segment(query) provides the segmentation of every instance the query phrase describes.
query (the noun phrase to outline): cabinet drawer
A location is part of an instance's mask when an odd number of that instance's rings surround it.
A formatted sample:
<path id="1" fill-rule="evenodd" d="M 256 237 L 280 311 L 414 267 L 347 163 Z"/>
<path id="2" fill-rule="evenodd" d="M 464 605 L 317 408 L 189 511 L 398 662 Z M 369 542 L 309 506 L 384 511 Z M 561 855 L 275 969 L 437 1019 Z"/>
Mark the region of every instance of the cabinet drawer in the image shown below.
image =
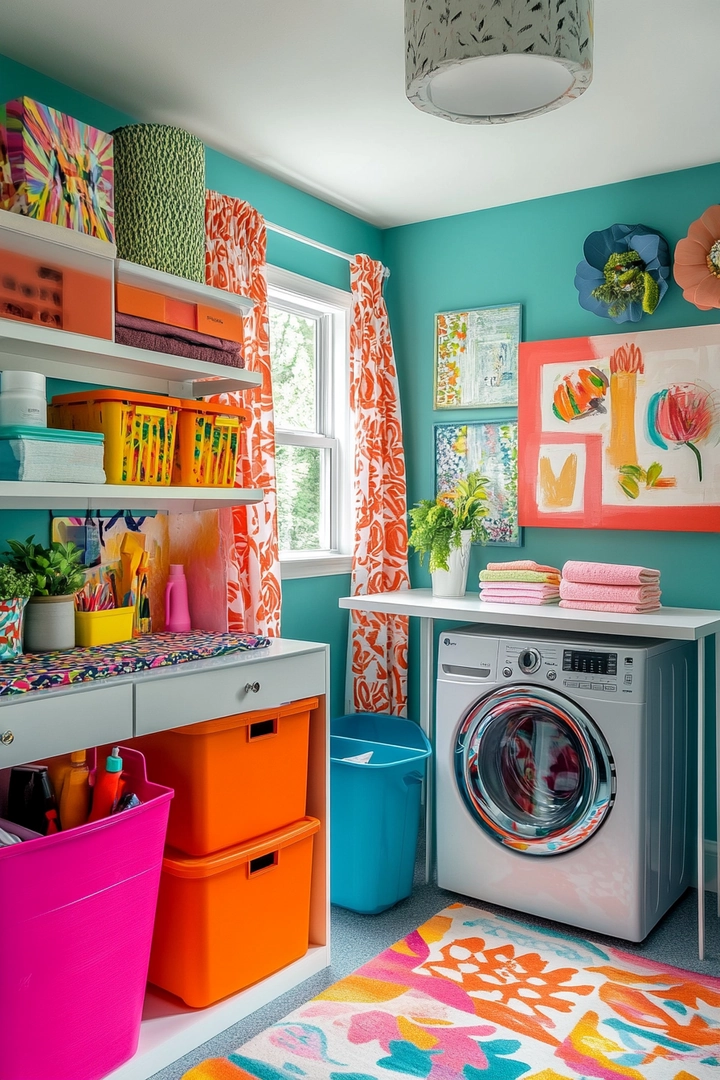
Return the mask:
<path id="1" fill-rule="evenodd" d="M 119 686 L 104 685 L 90 689 L 79 689 L 75 692 L 65 690 L 56 694 L 41 692 L 29 693 L 0 707 L 0 769 L 43 758 L 112 742 L 116 743 L 132 737 L 132 685 Z"/>
<path id="2" fill-rule="evenodd" d="M 325 652 L 318 652 L 273 658 L 265 661 L 244 662 L 238 665 L 184 675 L 177 671 L 172 677 L 137 683 L 135 690 L 135 732 L 137 736 L 249 711 L 272 708 L 289 701 L 325 694 Z"/>

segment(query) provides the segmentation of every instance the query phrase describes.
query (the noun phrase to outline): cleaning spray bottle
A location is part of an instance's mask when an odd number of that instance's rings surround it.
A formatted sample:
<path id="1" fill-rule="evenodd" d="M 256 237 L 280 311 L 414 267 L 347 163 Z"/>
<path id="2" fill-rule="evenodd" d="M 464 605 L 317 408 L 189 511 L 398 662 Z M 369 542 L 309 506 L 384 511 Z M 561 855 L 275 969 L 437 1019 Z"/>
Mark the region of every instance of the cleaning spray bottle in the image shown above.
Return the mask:
<path id="1" fill-rule="evenodd" d="M 119 797 L 123 763 L 122 759 L 119 754 L 119 747 L 112 747 L 111 754 L 106 758 L 105 771 L 96 777 L 93 793 L 92 808 L 88 821 L 93 822 L 110 815 Z"/>
<path id="2" fill-rule="evenodd" d="M 87 821 L 90 797 L 89 782 L 89 768 L 86 761 L 86 750 L 82 750 L 71 753 L 70 758 L 70 767 L 65 774 L 59 800 L 60 822 L 63 831 L 79 826 Z"/>

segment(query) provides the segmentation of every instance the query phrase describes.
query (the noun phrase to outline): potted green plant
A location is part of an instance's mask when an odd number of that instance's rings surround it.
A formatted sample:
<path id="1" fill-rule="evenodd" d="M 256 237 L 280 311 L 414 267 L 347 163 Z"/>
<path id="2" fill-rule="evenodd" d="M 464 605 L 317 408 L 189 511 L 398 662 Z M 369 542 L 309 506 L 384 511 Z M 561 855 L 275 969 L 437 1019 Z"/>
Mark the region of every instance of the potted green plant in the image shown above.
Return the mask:
<path id="1" fill-rule="evenodd" d="M 433 595 L 447 597 L 465 595 L 471 543 L 483 543 L 486 537 L 483 521 L 488 512 L 486 488 L 490 480 L 476 471 L 468 474 L 467 478 L 459 481 L 453 491 L 437 496 L 435 500 L 422 500 L 410 510 L 411 530 L 408 542 L 420 555 L 421 565 L 427 553 L 432 579 Z"/>
<path id="2" fill-rule="evenodd" d="M 11 659 L 22 653 L 23 645 L 23 619 L 25 607 L 32 592 L 33 586 L 32 574 L 18 572 L 12 565 L 2 564 L 0 568 L 0 661 Z"/>
<path id="3" fill-rule="evenodd" d="M 34 543 L 34 536 L 30 536 L 25 542 L 8 540 L 10 565 L 21 574 L 30 574 L 32 583 L 32 594 L 25 614 L 25 652 L 38 652 L 73 648 L 75 643 L 74 594 L 84 583 L 81 561 L 83 552 L 72 542 L 65 544 L 53 542 L 47 547 Z"/>

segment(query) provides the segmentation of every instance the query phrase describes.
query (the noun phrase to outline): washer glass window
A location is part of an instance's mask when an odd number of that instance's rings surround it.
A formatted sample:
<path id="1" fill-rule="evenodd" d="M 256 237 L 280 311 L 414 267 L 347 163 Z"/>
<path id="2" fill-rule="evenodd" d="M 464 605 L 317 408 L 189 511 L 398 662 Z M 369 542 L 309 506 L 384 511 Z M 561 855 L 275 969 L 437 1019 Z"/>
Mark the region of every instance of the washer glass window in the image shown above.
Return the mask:
<path id="1" fill-rule="evenodd" d="M 592 720 L 577 703 L 548 688 L 515 685 L 493 691 L 474 705 L 461 724 L 455 748 L 455 773 L 460 792 L 471 814 L 499 843 L 530 855 L 551 855 L 570 850 L 587 840 L 600 826 L 611 807 L 614 796 L 614 772 L 607 743 Z"/>

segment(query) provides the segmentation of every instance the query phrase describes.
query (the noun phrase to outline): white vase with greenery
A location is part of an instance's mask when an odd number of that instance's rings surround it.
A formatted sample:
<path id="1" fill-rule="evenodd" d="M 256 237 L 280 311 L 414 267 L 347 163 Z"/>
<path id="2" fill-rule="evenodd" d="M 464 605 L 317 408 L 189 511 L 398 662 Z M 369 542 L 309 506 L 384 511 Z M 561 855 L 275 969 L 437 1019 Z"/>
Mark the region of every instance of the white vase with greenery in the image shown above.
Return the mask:
<path id="1" fill-rule="evenodd" d="M 75 544 L 52 542 L 48 548 L 35 543 L 32 535 L 24 542 L 9 540 L 11 565 L 18 571 L 32 576 L 32 595 L 25 612 L 24 652 L 39 652 L 70 649 L 75 646 L 74 594 L 85 583 L 81 565 L 82 552 Z"/>
<path id="2" fill-rule="evenodd" d="M 488 513 L 486 488 L 489 481 L 478 472 L 471 472 L 465 480 L 459 481 L 453 491 L 440 495 L 434 500 L 422 500 L 410 510 L 411 528 L 408 544 L 419 553 L 421 565 L 427 553 L 432 580 L 433 595 L 443 597 L 457 597 L 465 595 L 471 543 L 483 543 L 486 538 L 483 519 Z"/>

